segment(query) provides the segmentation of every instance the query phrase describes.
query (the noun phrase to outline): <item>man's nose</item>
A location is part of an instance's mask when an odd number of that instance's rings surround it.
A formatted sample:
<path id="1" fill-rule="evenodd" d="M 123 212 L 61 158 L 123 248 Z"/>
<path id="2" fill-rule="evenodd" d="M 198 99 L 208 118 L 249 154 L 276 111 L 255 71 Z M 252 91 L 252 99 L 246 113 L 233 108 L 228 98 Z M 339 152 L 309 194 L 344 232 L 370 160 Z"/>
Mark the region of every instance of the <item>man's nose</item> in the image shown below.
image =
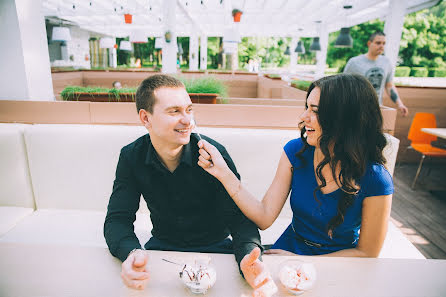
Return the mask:
<path id="1" fill-rule="evenodd" d="M 188 125 L 190 124 L 192 117 L 192 115 L 187 113 L 184 113 L 181 120 L 182 123 Z"/>

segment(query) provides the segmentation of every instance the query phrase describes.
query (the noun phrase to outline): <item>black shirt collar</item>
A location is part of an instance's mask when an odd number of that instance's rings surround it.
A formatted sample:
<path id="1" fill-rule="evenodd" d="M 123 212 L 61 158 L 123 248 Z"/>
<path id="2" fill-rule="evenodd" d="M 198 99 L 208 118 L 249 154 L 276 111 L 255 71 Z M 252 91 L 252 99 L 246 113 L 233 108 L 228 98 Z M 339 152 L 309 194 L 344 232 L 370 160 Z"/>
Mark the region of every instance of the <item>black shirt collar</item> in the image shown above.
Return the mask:
<path id="1" fill-rule="evenodd" d="M 198 160 L 198 151 L 197 140 L 195 134 L 191 134 L 190 141 L 189 143 L 185 145 L 183 150 L 180 162 L 192 167 L 194 163 L 194 159 Z M 148 143 L 148 147 L 145 162 L 146 165 L 154 164 L 163 166 L 160 161 L 157 153 L 150 140 L 150 136 L 149 134 L 147 139 Z"/>

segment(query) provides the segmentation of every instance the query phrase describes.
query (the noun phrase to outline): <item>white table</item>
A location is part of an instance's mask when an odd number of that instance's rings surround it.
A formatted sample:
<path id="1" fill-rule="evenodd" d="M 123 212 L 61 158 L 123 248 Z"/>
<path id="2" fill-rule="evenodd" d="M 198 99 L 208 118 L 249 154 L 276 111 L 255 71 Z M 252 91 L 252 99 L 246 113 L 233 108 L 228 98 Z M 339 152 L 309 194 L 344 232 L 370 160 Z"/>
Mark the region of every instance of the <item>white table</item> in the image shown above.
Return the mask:
<path id="1" fill-rule="evenodd" d="M 434 135 L 441 138 L 446 139 L 446 128 L 422 128 L 421 131 L 422 131 L 429 134 Z"/>
<path id="2" fill-rule="evenodd" d="M 145 290 L 141 291 L 129 289 L 123 285 L 120 276 L 121 265 L 120 261 L 112 257 L 107 249 L 99 247 L 79 247 L 56 245 L 38 245 L 15 243 L 0 243 L 0 297 L 53 296 L 61 297 L 70 296 L 107 296 L 111 297 L 142 296 L 158 297 L 165 296 L 195 296 L 183 285 L 178 276 L 178 266 L 164 262 L 160 258 L 181 259 L 194 257 L 198 254 L 160 251 L 149 251 L 149 267 L 151 278 Z M 425 296 L 446 296 L 446 260 L 377 259 L 314 257 L 297 257 L 304 260 L 314 262 L 319 277 L 313 291 L 305 292 L 304 297 L 319 296 L 367 296 Z M 206 296 L 224 296 L 235 297 L 250 296 L 252 291 L 240 275 L 233 255 L 209 254 L 217 271 L 217 281 L 214 287 L 209 290 Z M 264 261 L 274 275 L 277 284 L 277 268 L 282 261 L 295 257 L 273 256 L 264 256 Z M 278 284 L 280 291 L 274 296 L 291 296 Z"/>

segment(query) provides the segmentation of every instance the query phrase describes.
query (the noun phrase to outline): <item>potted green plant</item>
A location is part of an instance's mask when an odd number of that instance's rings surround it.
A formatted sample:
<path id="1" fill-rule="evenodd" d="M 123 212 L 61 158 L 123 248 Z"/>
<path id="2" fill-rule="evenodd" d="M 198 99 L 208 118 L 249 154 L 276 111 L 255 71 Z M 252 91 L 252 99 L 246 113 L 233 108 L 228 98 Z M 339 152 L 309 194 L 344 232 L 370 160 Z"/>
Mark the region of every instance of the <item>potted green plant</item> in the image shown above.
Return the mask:
<path id="1" fill-rule="evenodd" d="M 192 79 L 178 78 L 183 82 L 190 97 L 193 103 L 208 104 L 217 104 L 217 96 L 223 97 L 227 97 L 227 88 L 221 80 L 216 78 L 212 76 L 205 76 Z"/>
<path id="2" fill-rule="evenodd" d="M 298 80 L 294 80 L 291 82 L 291 86 L 292 86 L 303 91 L 308 91 L 309 87 L 310 87 L 311 83 L 310 81 Z"/>
<path id="3" fill-rule="evenodd" d="M 281 75 L 279 74 L 265 74 L 265 77 L 272 79 L 279 80 L 281 79 Z"/>
<path id="4" fill-rule="evenodd" d="M 168 43 L 170 43 L 172 38 L 172 33 L 169 31 L 168 30 L 165 34 L 165 41 Z"/>
<path id="5" fill-rule="evenodd" d="M 233 9 L 232 11 L 232 15 L 235 23 L 236 22 L 240 22 L 241 18 L 241 15 L 244 13 L 240 10 L 238 9 Z"/>
<path id="6" fill-rule="evenodd" d="M 111 89 L 107 88 L 93 87 L 67 86 L 60 94 L 63 100 L 68 101 L 82 101 L 105 102 L 134 102 L 135 98 L 136 88 L 127 88 L 117 89 L 113 88 Z"/>

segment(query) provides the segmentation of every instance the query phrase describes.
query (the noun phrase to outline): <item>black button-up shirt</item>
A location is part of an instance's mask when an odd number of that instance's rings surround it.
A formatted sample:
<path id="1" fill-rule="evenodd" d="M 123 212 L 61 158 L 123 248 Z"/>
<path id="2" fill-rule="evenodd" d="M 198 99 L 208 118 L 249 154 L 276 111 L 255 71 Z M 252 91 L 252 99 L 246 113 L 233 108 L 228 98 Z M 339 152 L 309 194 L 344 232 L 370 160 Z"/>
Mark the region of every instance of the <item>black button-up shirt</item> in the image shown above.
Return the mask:
<path id="1" fill-rule="evenodd" d="M 259 232 L 255 224 L 245 217 L 241 212 L 218 180 L 206 172 L 197 164 L 199 155 L 197 143 L 198 139 L 196 135 L 192 133 L 190 143 L 184 146 L 180 163 L 174 172 L 170 172 L 160 161 L 148 133 L 122 149 L 117 167 L 113 190 L 109 203 L 104 226 L 104 235 L 111 253 L 122 261 L 126 259 L 129 252 L 135 248 L 142 248 L 134 232 L 133 222 L 135 221 L 141 194 L 145 200 L 150 211 L 150 216 L 153 224 L 152 235 L 158 239 L 180 247 L 194 247 L 208 245 L 222 241 L 231 233 L 233 240 L 234 253 L 238 262 L 257 245 L 261 248 Z M 224 147 L 210 138 L 202 136 L 218 149 L 232 171 L 240 178 L 235 166 L 232 160 Z"/>

